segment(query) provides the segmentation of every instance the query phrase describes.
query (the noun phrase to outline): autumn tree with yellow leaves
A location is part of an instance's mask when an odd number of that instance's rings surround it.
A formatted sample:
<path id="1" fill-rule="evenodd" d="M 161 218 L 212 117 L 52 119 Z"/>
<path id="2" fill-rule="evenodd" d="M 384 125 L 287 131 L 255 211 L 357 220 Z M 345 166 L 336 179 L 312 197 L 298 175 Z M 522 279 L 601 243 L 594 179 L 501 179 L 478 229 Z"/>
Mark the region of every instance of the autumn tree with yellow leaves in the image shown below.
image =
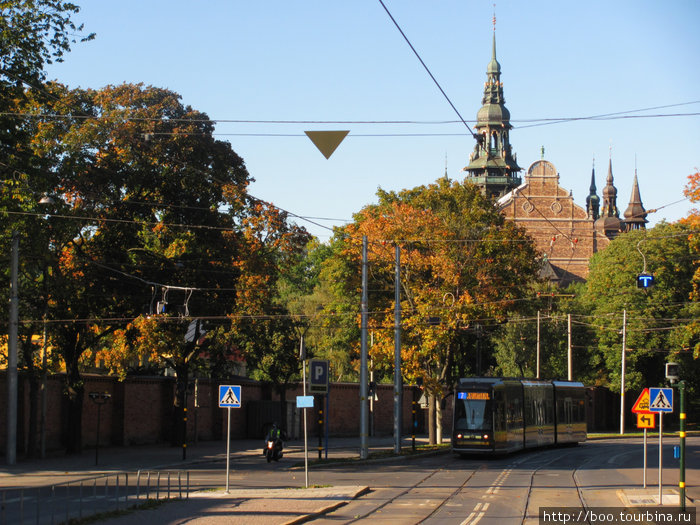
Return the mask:
<path id="1" fill-rule="evenodd" d="M 521 229 L 503 219 L 494 206 L 472 185 L 441 179 L 433 184 L 395 193 L 379 191 L 379 204 L 368 206 L 355 215 L 353 223 L 337 231 L 332 242 L 334 253 L 325 263 L 325 276 L 344 284 L 337 290 L 348 300 L 357 300 L 360 292 L 361 246 L 363 235 L 368 238 L 369 290 L 369 327 L 373 342 L 369 353 L 379 377 L 393 378 L 394 332 L 394 247 L 399 246 L 401 254 L 400 278 L 402 375 L 405 381 L 414 384 L 420 379 L 429 399 L 431 440 L 436 441 L 435 412 L 458 376 L 475 371 L 474 327 L 476 323 L 497 324 L 518 307 L 518 301 L 527 295 L 538 268 L 536 254 L 531 241 Z"/>

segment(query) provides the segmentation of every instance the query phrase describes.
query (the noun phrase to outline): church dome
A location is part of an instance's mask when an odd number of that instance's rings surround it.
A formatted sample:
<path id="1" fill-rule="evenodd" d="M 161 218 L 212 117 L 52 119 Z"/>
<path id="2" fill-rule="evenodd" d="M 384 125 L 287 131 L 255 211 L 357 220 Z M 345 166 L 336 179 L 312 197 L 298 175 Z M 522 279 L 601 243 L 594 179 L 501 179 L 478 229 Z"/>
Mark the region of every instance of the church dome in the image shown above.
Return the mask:
<path id="1" fill-rule="evenodd" d="M 482 123 L 495 123 L 499 124 L 503 122 L 508 122 L 510 118 L 510 113 L 504 105 L 500 104 L 486 104 L 477 112 L 477 122 Z"/>

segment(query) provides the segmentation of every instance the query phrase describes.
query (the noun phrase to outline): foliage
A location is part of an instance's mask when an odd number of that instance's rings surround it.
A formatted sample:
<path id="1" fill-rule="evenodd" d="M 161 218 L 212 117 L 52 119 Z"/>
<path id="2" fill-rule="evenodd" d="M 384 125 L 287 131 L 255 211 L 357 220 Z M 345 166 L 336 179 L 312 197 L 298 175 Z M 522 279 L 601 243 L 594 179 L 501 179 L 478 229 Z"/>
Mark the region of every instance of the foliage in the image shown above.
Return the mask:
<path id="1" fill-rule="evenodd" d="M 422 379 L 427 390 L 441 396 L 450 389 L 456 370 L 464 370 L 473 359 L 474 346 L 468 334 L 477 320 L 503 321 L 526 293 L 537 269 L 534 250 L 524 232 L 505 220 L 474 186 L 441 179 L 433 184 L 395 193 L 379 192 L 379 203 L 366 207 L 354 217 L 354 222 L 336 233 L 332 244 L 334 252 L 324 264 L 324 271 L 336 279 L 333 292 L 336 297 L 344 297 L 347 305 L 345 312 L 355 312 L 356 323 L 360 289 L 362 236 L 368 239 L 370 329 L 374 338 L 370 356 L 380 377 L 392 377 L 394 346 L 394 271 L 395 245 L 400 247 L 401 269 L 400 276 L 402 323 L 402 373 L 406 381 L 413 382 Z M 358 351 L 356 343 L 351 352 L 356 356 Z"/>
<path id="2" fill-rule="evenodd" d="M 543 291 L 538 285 L 535 300 L 527 302 L 518 316 L 512 318 L 500 328 L 494 338 L 496 347 L 497 375 L 508 376 L 536 377 L 537 367 L 537 318 L 539 312 L 540 379 L 566 379 L 568 375 L 568 318 L 571 317 L 572 356 L 572 377 L 587 384 L 598 384 L 606 377 L 602 368 L 602 359 L 597 350 L 597 342 L 587 322 L 587 309 L 579 300 L 583 285 L 576 283 L 564 289 Z"/>
<path id="3" fill-rule="evenodd" d="M 81 368 L 102 359 L 113 371 L 124 374 L 126 368 L 148 356 L 173 367 L 177 371 L 180 394 L 185 390 L 187 378 L 203 348 L 194 341 L 185 342 L 185 333 L 192 318 L 208 317 L 226 323 L 226 315 L 263 295 L 290 259 L 291 247 L 309 240 L 304 230 L 287 223 L 286 214 L 247 195 L 248 174 L 241 158 L 225 143 L 213 139 L 213 123 L 203 114 L 181 104 L 178 96 L 170 91 L 138 85 L 109 86 L 101 90 L 71 90 L 54 83 L 49 101 L 31 96 L 27 109 L 38 116 L 25 124 L 32 135 L 31 147 L 34 158 L 41 159 L 54 204 L 48 215 L 26 222 L 43 226 L 46 233 L 35 238 L 41 263 L 24 269 L 36 276 L 45 274 L 46 293 L 40 294 L 49 318 L 51 340 L 61 355 L 67 371 L 66 389 L 76 415 L 82 402 Z M 21 194 L 26 209 L 38 210 L 30 191 Z M 167 302 L 167 312 L 154 321 L 155 306 Z M 220 344 L 210 346 L 207 351 L 230 352 L 231 346 Z M 79 435 L 69 438 L 79 450 Z M 177 398 L 174 406 L 182 407 L 182 398 Z"/>
<path id="4" fill-rule="evenodd" d="M 594 255 L 591 262 L 584 300 L 592 311 L 588 324 L 597 331 L 598 346 L 604 358 L 608 385 L 618 392 L 620 387 L 623 311 L 627 311 L 626 342 L 626 389 L 636 389 L 663 384 L 664 362 L 671 353 L 687 361 L 690 355 L 678 345 L 679 335 L 683 333 L 688 319 L 697 319 L 697 303 L 690 302 L 694 264 L 688 240 L 690 231 L 686 225 L 662 223 L 649 230 L 637 230 L 618 236 L 605 250 Z M 636 289 L 636 276 L 644 271 L 654 274 L 656 285 L 650 289 Z"/>

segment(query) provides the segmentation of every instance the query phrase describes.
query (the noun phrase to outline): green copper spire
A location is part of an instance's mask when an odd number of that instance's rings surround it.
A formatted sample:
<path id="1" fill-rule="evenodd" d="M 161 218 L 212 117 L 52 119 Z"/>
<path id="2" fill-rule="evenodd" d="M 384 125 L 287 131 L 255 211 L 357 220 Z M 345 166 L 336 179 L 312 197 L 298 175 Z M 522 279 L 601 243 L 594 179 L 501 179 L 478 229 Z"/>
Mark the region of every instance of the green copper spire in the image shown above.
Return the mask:
<path id="1" fill-rule="evenodd" d="M 504 103 L 503 85 L 500 79 L 501 67 L 496 57 L 496 37 L 494 28 L 492 48 L 492 57 L 487 67 L 487 80 L 484 86 L 484 92 L 481 109 L 477 112 L 476 134 L 479 138 L 474 150 L 470 157 L 469 165 L 463 169 L 467 173 L 467 180 L 479 186 L 486 195 L 498 197 L 520 185 L 521 180 L 517 173 L 522 170 L 517 164 L 516 155 L 513 154 L 509 140 L 509 131 L 513 128 L 510 124 L 510 114 Z"/>
<path id="2" fill-rule="evenodd" d="M 595 182 L 595 165 L 593 161 L 593 165 L 591 179 L 591 184 L 589 190 L 589 194 L 586 199 L 586 208 L 588 217 L 596 221 L 599 217 L 599 210 L 600 200 L 597 194 L 597 190 Z"/>

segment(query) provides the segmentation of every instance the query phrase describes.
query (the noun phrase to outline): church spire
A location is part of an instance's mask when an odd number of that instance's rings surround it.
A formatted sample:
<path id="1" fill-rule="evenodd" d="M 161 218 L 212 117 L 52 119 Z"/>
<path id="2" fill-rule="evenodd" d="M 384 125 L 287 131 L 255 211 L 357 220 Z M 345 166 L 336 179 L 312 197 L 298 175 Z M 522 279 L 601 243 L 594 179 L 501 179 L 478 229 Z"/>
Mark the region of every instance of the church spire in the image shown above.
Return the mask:
<path id="1" fill-rule="evenodd" d="M 586 208 L 587 214 L 589 218 L 595 221 L 599 218 L 599 208 L 600 200 L 597 194 L 597 190 L 595 182 L 595 159 L 593 163 L 591 179 L 591 184 L 589 190 L 589 194 L 586 199 Z"/>
<path id="2" fill-rule="evenodd" d="M 622 222 L 619 218 L 619 212 L 616 201 L 617 194 L 617 190 L 614 185 L 612 170 L 612 161 L 610 156 L 608 172 L 606 180 L 606 185 L 602 191 L 603 197 L 603 205 L 601 215 L 595 223 L 596 229 L 601 229 L 607 238 L 614 238 L 622 229 Z"/>
<path id="3" fill-rule="evenodd" d="M 628 207 L 624 213 L 625 221 L 625 231 L 629 231 L 635 229 L 645 229 L 645 225 L 649 221 L 646 219 L 647 213 L 641 201 L 637 176 L 637 170 L 635 170 L 632 193 Z"/>
<path id="4" fill-rule="evenodd" d="M 504 104 L 503 85 L 500 79 L 501 67 L 496 56 L 496 45 L 495 20 L 492 47 L 492 56 L 487 68 L 487 80 L 484 86 L 484 92 L 481 109 L 477 113 L 476 133 L 478 137 L 476 146 L 470 157 L 469 165 L 463 169 L 467 174 L 467 180 L 478 185 L 486 195 L 497 197 L 502 195 L 520 185 L 521 180 L 517 173 L 522 170 L 517 164 L 517 158 L 512 152 L 509 140 L 509 132 L 512 128 L 510 121 L 510 114 Z"/>

